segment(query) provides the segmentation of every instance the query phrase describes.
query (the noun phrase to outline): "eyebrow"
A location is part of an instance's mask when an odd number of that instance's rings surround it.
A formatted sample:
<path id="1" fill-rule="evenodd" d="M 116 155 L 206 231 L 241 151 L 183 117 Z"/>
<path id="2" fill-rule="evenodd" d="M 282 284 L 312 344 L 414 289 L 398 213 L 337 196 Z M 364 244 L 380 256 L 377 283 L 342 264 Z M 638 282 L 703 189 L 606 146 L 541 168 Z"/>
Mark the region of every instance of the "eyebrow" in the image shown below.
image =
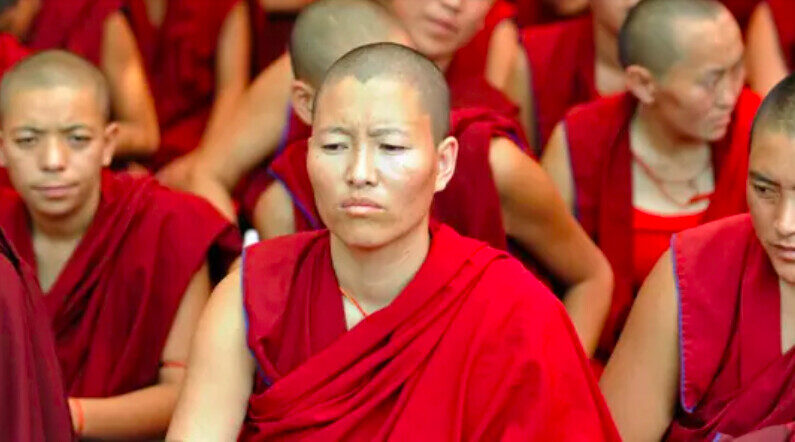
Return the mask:
<path id="1" fill-rule="evenodd" d="M 320 133 L 327 134 L 340 134 L 350 136 L 351 134 L 349 131 L 342 127 L 338 126 L 322 128 L 321 127 L 320 132 Z"/>
<path id="2" fill-rule="evenodd" d="M 749 171 L 749 176 L 752 180 L 761 182 L 767 184 L 777 186 L 779 186 L 779 184 L 773 180 L 756 171 Z"/>
<path id="3" fill-rule="evenodd" d="M 376 137 L 386 135 L 396 134 L 401 135 L 408 135 L 408 132 L 402 129 L 394 127 L 387 127 L 383 128 L 378 128 L 368 131 L 368 135 Z"/>

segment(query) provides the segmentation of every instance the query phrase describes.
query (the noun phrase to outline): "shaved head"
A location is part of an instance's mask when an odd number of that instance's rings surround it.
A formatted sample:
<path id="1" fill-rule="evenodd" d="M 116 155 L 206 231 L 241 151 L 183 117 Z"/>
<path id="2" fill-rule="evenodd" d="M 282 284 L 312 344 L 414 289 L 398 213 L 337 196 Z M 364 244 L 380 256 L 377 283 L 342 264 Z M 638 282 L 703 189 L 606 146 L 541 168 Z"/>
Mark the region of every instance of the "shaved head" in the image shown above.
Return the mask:
<path id="1" fill-rule="evenodd" d="M 770 131 L 782 133 L 790 137 L 795 138 L 795 73 L 788 76 L 776 85 L 768 94 L 764 99 L 757 112 L 752 129 L 751 135 L 753 140 L 755 133 L 760 130 Z"/>
<path id="2" fill-rule="evenodd" d="M 372 79 L 385 79 L 396 80 L 409 86 L 418 92 L 423 110 L 431 117 L 434 141 L 438 143 L 446 136 L 449 130 L 450 94 L 444 75 L 432 61 L 413 49 L 395 43 L 376 43 L 354 49 L 335 62 L 329 70 L 316 96 L 315 101 L 321 95 L 324 88 L 351 76 L 361 83 L 366 83 Z"/>
<path id="3" fill-rule="evenodd" d="M 722 4 L 715 0 L 642 0 L 631 9 L 621 28 L 619 36 L 619 56 L 624 67 L 635 65 L 643 66 L 657 76 L 663 76 L 670 66 L 677 62 L 686 52 L 686 43 L 682 41 L 682 24 L 686 21 L 714 20 L 723 14 L 731 14 Z"/>
<path id="4" fill-rule="evenodd" d="M 372 0 L 319 0 L 305 7 L 297 19 L 292 32 L 290 42 L 290 53 L 295 77 L 317 87 L 327 71 L 335 61 L 348 52 L 358 47 L 379 42 L 408 42 L 407 34 L 396 19 L 380 4 Z"/>
<path id="5" fill-rule="evenodd" d="M 66 87 L 78 89 L 89 89 L 94 90 L 98 108 L 102 114 L 109 118 L 110 110 L 110 102 L 108 85 L 104 76 L 92 63 L 70 52 L 58 50 L 50 50 L 41 52 L 26 58 L 18 63 L 4 75 L 0 87 L 0 117 L 7 114 L 10 98 L 15 94 L 34 89 L 48 89 L 60 87 Z"/>

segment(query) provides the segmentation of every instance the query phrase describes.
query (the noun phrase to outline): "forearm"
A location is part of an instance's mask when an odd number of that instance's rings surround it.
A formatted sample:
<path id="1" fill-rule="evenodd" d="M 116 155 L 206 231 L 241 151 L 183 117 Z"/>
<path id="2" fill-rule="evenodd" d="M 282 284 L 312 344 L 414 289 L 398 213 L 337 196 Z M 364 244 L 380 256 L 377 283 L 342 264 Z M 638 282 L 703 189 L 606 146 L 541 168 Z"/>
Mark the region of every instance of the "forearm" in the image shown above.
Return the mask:
<path id="1" fill-rule="evenodd" d="M 106 398 L 75 398 L 82 410 L 83 420 L 82 438 L 97 439 L 141 439 L 162 437 L 165 433 L 174 410 L 180 387 L 179 383 L 169 383 L 156 385 L 122 395 Z M 73 421 L 77 421 L 78 411 L 72 406 Z"/>
<path id="2" fill-rule="evenodd" d="M 209 202 L 232 223 L 237 223 L 237 215 L 233 199 L 231 193 L 225 186 L 203 167 L 200 159 L 197 159 L 191 167 L 188 178 L 188 191 L 205 199 Z"/>
<path id="3" fill-rule="evenodd" d="M 609 310 L 613 287 L 611 279 L 605 276 L 598 275 L 571 286 L 564 295 L 563 302 L 566 309 L 577 332 L 586 354 L 592 356 L 597 346 Z"/>

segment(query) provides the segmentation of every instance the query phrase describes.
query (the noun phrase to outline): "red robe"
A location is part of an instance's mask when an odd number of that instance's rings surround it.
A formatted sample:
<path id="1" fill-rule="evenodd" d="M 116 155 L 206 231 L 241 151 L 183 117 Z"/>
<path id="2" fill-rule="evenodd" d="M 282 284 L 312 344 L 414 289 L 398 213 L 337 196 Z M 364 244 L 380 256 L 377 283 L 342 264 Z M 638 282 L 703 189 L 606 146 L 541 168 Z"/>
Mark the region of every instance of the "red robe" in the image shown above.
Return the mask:
<path id="1" fill-rule="evenodd" d="M 33 50 L 65 49 L 76 53 L 99 66 L 101 59 L 101 48 L 106 18 L 121 8 L 123 0 L 42 0 L 41 9 L 35 20 L 28 43 Z"/>
<path id="2" fill-rule="evenodd" d="M 543 0 L 516 0 L 517 16 L 517 21 L 520 27 L 524 27 L 528 26 L 546 24 L 573 18 L 569 16 L 560 16 Z"/>
<path id="3" fill-rule="evenodd" d="M 782 355 L 781 348 L 779 279 L 755 233 L 748 214 L 728 218 L 677 234 L 672 239 L 674 274 L 677 281 L 680 311 L 681 393 L 679 409 L 668 433 L 668 440 L 724 440 L 715 438 L 719 433 L 737 437 L 761 428 L 780 425 L 795 421 L 795 347 Z"/>
<path id="4" fill-rule="evenodd" d="M 218 256 L 227 262 L 239 250 L 240 240 L 233 227 L 207 203 L 199 198 L 166 189 L 151 178 L 133 178 L 125 174 L 115 175 L 108 173 L 103 176 L 101 202 L 94 220 L 44 300 L 55 334 L 57 351 L 67 392 L 72 397 L 107 397 L 125 393 L 154 384 L 157 380 L 161 354 L 175 314 L 188 283 L 206 259 Z M 17 194 L 6 189 L 0 198 L 0 226 L 5 230 L 25 261 L 35 268 L 36 264 L 26 207 Z"/>
<path id="5" fill-rule="evenodd" d="M 341 296 L 331 261 L 327 230 L 287 236 L 250 246 L 245 252 L 242 286 L 247 323 L 247 342 L 258 364 L 255 386 L 239 440 L 339 440 L 362 441 L 401 440 L 619 440 L 564 308 L 537 280 L 514 260 L 480 242 L 462 237 L 443 224 L 431 228 L 432 239 L 428 257 L 413 279 L 389 306 L 371 315 L 347 332 Z"/>
<path id="6" fill-rule="evenodd" d="M 795 26 L 792 25 L 795 23 L 795 4 L 790 0 L 767 0 L 775 24 L 781 50 L 790 71 L 795 70 Z"/>
<path id="7" fill-rule="evenodd" d="M 155 170 L 197 147 L 208 122 L 216 94 L 217 45 L 223 23 L 238 0 L 167 0 L 167 13 L 159 29 L 150 22 L 144 0 L 126 0 L 127 16 L 137 40 L 154 98 L 160 127 L 161 145 L 149 163 Z"/>
<path id="8" fill-rule="evenodd" d="M 595 82 L 595 49 L 593 39 L 593 20 L 590 15 L 585 17 L 544 26 L 532 27 L 522 30 L 521 37 L 532 74 L 532 90 L 534 101 L 536 125 L 536 140 L 531 140 L 541 151 L 545 146 L 556 124 L 562 120 L 570 108 L 577 104 L 588 102 L 600 97 Z"/>
<path id="9" fill-rule="evenodd" d="M 31 442 L 72 441 L 72 426 L 60 374 L 52 333 L 48 325 L 39 319 L 46 315 L 41 292 L 30 269 L 19 257 L 0 228 L 0 331 L 0 396 L 4 400 L 3 410 L 0 414 L 0 432 L 6 440 Z"/>
<path id="10" fill-rule="evenodd" d="M 18 40 L 12 35 L 5 33 L 0 33 L 0 80 L 6 71 L 23 58 L 27 56 L 30 52 L 27 48 L 20 44 Z M 11 186 L 7 173 L 4 167 L 0 167 L 0 188 Z"/>
<path id="11" fill-rule="evenodd" d="M 751 15 L 756 5 L 764 0 L 720 0 L 732 13 L 734 15 L 743 31 L 745 30 Z"/>
<path id="12" fill-rule="evenodd" d="M 261 5 L 261 0 L 247 0 L 251 17 L 252 37 L 253 46 L 252 51 L 252 72 L 255 76 L 284 53 L 287 49 L 294 22 L 297 17 L 297 13 L 286 13 L 266 12 Z"/>
<path id="13" fill-rule="evenodd" d="M 500 202 L 489 161 L 490 141 L 496 137 L 507 137 L 512 139 L 521 147 L 526 148 L 526 144 L 522 142 L 519 126 L 512 120 L 486 108 L 467 108 L 454 111 L 451 117 L 451 134 L 459 140 L 460 148 L 457 161 L 456 172 L 445 190 L 435 196 L 431 212 L 435 219 L 450 225 L 463 235 L 479 239 L 489 243 L 493 248 L 507 249 L 506 235 L 503 225 Z M 290 194 L 293 202 L 295 225 L 296 231 L 315 230 L 325 227 L 317 211 L 313 191 L 306 168 L 307 140 L 290 145 L 271 165 L 269 175 L 283 184 Z"/>
<path id="14" fill-rule="evenodd" d="M 566 117 L 565 122 L 575 189 L 576 215 L 585 230 L 602 250 L 611 264 L 615 275 L 615 285 L 612 304 L 597 353 L 599 359 L 606 360 L 613 348 L 632 304 L 638 288 L 634 283 L 633 252 L 631 153 L 629 143 L 629 123 L 635 112 L 637 102 L 630 94 L 625 93 L 576 107 Z M 746 211 L 745 192 L 748 164 L 748 150 L 750 129 L 760 98 L 746 89 L 738 100 L 727 135 L 713 146 L 713 167 L 715 171 L 715 192 L 701 222 L 706 222 Z"/>

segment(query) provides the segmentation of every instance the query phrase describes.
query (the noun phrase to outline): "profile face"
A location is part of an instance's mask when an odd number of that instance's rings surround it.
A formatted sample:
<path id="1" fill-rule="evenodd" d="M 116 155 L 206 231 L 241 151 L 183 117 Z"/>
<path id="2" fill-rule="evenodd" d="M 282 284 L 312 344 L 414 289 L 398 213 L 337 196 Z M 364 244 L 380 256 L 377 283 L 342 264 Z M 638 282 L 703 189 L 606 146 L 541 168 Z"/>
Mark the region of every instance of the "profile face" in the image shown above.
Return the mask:
<path id="1" fill-rule="evenodd" d="M 713 20 L 683 20 L 675 28 L 680 35 L 678 44 L 683 54 L 658 83 L 658 92 L 655 105 L 668 126 L 684 138 L 714 142 L 724 137 L 731 121 L 731 117 L 744 83 L 743 44 L 739 27 L 729 13 L 725 12 Z"/>
<path id="2" fill-rule="evenodd" d="M 431 60 L 448 59 L 461 47 L 467 44 L 482 27 L 494 0 L 387 0 L 386 4 L 404 25 L 415 45 L 416 49 Z"/>
<path id="3" fill-rule="evenodd" d="M 65 217 L 77 211 L 99 191 L 102 168 L 110 163 L 113 149 L 105 116 L 92 89 L 88 88 L 83 89 L 66 86 L 59 86 L 24 90 L 14 93 L 8 100 L 8 105 L 2 121 L 2 142 L 0 146 L 0 160 L 7 168 L 11 182 L 31 211 L 47 217 Z"/>
<path id="4" fill-rule="evenodd" d="M 438 156 L 432 133 L 432 118 L 422 107 L 418 92 L 405 82 L 377 76 L 362 82 L 351 76 L 336 80 L 322 88 L 316 104 L 313 134 L 309 141 L 307 168 L 321 218 L 332 233 L 350 247 L 370 249 L 384 246 L 426 224 L 434 192 L 445 188 L 438 178 Z"/>
<path id="5" fill-rule="evenodd" d="M 747 190 L 747 199 L 751 217 L 756 233 L 768 256 L 778 276 L 789 284 L 795 284 L 795 137 L 780 131 L 763 129 L 755 131 L 749 163 L 749 174 Z"/>

